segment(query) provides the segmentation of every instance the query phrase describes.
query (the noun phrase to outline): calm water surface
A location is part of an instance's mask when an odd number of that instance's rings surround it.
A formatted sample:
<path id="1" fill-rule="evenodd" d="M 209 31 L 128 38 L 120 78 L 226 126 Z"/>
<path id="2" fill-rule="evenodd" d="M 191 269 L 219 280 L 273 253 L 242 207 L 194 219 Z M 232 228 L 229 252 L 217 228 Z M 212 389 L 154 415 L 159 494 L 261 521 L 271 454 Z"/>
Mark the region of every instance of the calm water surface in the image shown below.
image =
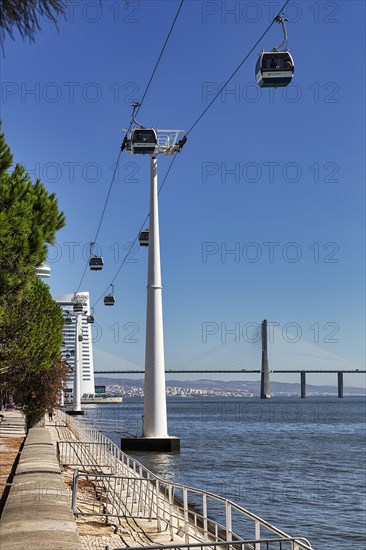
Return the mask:
<path id="1" fill-rule="evenodd" d="M 334 399 L 330 398 L 274 398 L 270 400 L 240 399 L 181 398 L 168 400 L 169 435 L 181 437 L 181 452 L 177 454 L 133 453 L 134 457 L 155 473 L 179 483 L 204 489 L 233 500 L 293 536 L 303 536 L 309 539 L 315 549 L 366 550 L 365 529 L 366 517 L 365 506 L 366 484 L 365 449 L 365 398 Z M 140 433 L 143 403 L 135 401 L 121 405 L 94 405 L 86 407 L 86 420 L 93 420 L 99 428 L 119 446 L 122 432 L 133 434 Z"/>

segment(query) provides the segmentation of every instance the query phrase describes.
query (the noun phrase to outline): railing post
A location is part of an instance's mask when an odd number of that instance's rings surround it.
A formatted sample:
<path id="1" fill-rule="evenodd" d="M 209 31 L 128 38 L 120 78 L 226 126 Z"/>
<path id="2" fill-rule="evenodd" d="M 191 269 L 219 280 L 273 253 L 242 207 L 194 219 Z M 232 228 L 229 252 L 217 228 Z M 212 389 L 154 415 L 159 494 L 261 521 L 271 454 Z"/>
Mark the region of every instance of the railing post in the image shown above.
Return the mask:
<path id="1" fill-rule="evenodd" d="M 226 500 L 225 504 L 226 522 L 226 540 L 231 542 L 232 538 L 232 514 L 231 507 L 230 503 Z"/>
<path id="2" fill-rule="evenodd" d="M 73 476 L 72 496 L 72 510 L 74 515 L 76 515 L 77 503 L 77 499 L 78 481 L 78 477 L 79 473 L 78 468 L 75 468 Z"/>
<path id="3" fill-rule="evenodd" d="M 160 488 L 160 484 L 158 479 L 156 479 L 156 483 L 155 487 L 156 493 L 156 504 L 157 524 L 157 531 L 160 532 L 161 532 L 161 526 L 160 509 L 159 504 Z"/>
<path id="4" fill-rule="evenodd" d="M 169 527 L 170 541 L 174 541 L 173 522 L 173 513 L 172 515 L 173 509 L 173 498 L 172 487 L 170 484 L 168 487 L 169 508 Z"/>
<path id="5" fill-rule="evenodd" d="M 189 524 L 188 503 L 188 492 L 186 487 L 183 487 L 183 499 L 184 519 L 184 523 L 185 539 L 185 543 L 189 545 Z"/>
<path id="6" fill-rule="evenodd" d="M 204 542 L 207 542 L 208 540 L 208 527 L 207 508 L 207 495 L 204 493 L 203 492 L 202 499 L 203 517 L 204 537 Z"/>
<path id="7" fill-rule="evenodd" d="M 255 540 L 260 540 L 260 522 L 257 520 L 255 520 Z M 255 549 L 253 550 L 259 550 L 261 549 L 261 545 L 260 543 L 256 543 L 255 545 Z"/>

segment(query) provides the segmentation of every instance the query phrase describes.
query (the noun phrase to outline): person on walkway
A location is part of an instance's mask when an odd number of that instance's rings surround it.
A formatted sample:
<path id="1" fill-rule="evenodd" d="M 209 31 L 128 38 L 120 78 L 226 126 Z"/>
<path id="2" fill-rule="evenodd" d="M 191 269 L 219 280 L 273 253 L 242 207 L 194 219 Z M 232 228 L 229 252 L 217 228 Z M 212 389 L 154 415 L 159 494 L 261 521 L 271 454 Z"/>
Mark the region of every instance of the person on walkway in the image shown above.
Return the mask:
<path id="1" fill-rule="evenodd" d="M 54 412 L 52 407 L 49 407 L 48 412 L 48 417 L 51 422 L 53 419 L 53 412 Z"/>

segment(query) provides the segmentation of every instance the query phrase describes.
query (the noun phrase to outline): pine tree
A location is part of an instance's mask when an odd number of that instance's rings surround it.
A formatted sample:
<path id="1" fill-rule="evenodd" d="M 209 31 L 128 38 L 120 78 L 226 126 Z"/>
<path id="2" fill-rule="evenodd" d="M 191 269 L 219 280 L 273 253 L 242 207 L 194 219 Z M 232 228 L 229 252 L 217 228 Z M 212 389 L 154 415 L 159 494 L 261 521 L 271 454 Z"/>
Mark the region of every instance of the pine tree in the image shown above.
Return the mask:
<path id="1" fill-rule="evenodd" d="M 34 41 L 35 33 L 40 30 L 40 18 L 46 17 L 52 22 L 56 24 L 60 15 L 65 15 L 66 9 L 70 2 L 66 0 L 0 0 L 0 41 L 2 44 L 7 33 L 12 39 L 14 36 L 14 28 L 16 27 L 22 38 L 29 38 L 30 41 Z"/>
<path id="2" fill-rule="evenodd" d="M 24 410 L 28 428 L 38 421 L 49 406 L 55 404 L 56 394 L 61 388 L 67 373 L 65 364 L 60 361 L 60 350 L 62 339 L 63 318 L 61 309 L 51 297 L 48 286 L 35 277 L 35 268 L 43 263 L 47 255 L 47 244 L 54 243 L 56 231 L 65 225 L 65 215 L 59 211 L 55 194 L 49 194 L 39 180 L 34 184 L 24 168 L 18 163 L 11 172 L 13 159 L 10 148 L 6 145 L 4 135 L 0 133 L 0 391 L 13 394 L 18 404 Z"/>
<path id="3" fill-rule="evenodd" d="M 47 244 L 53 244 L 55 240 L 55 232 L 65 225 L 65 218 L 63 213 L 59 212 L 55 195 L 49 194 L 39 180 L 34 184 L 22 165 L 17 164 L 12 172 L 10 170 L 13 160 L 10 149 L 5 142 L 4 134 L 0 134 L 0 297 L 13 286 L 24 283 L 35 268 L 43 263 L 47 256 Z"/>

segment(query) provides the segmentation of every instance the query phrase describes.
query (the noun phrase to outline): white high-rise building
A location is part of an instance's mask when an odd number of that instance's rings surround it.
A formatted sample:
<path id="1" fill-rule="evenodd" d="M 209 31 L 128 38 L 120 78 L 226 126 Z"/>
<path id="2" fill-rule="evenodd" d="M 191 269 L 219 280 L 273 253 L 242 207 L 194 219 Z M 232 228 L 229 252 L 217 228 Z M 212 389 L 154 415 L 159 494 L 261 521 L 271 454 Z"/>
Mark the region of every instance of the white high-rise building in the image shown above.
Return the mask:
<path id="1" fill-rule="evenodd" d="M 91 324 L 87 322 L 87 315 L 90 315 L 90 309 L 89 292 L 80 292 L 76 294 L 67 294 L 53 299 L 61 306 L 65 319 L 70 314 L 73 323 L 63 325 L 63 342 L 61 350 L 62 359 L 66 361 L 70 365 L 71 371 L 67 383 L 67 391 L 72 391 L 73 385 L 75 362 L 76 328 L 76 323 L 75 316 L 73 312 L 73 306 L 76 301 L 83 303 L 82 326 L 82 370 L 81 395 L 86 394 L 93 394 L 95 391 L 93 355 L 92 342 Z"/>

